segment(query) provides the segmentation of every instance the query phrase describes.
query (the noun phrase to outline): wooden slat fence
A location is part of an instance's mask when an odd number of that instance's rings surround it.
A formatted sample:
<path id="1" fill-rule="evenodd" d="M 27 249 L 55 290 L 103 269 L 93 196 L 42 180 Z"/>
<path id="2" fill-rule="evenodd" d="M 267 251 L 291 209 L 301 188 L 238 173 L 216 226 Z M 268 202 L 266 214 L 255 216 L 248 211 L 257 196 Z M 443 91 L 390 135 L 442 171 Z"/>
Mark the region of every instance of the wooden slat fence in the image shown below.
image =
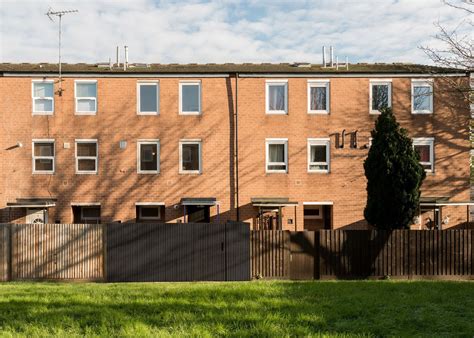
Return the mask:
<path id="1" fill-rule="evenodd" d="M 139 281 L 211 281 L 250 280 L 249 224 L 233 222 L 226 224 L 211 223 L 143 224 L 124 223 L 120 224 L 108 224 L 107 229 L 107 280 L 116 282 Z"/>
<path id="2" fill-rule="evenodd" d="M 103 225 L 89 224 L 11 224 L 11 280 L 47 279 L 60 280 L 103 280 L 104 276 L 103 271 L 104 260 L 103 249 Z"/>
<path id="3" fill-rule="evenodd" d="M 9 237 L 10 231 L 9 224 L 0 224 L 0 281 L 5 281 L 9 280 L 10 259 L 10 242 Z"/>
<path id="4" fill-rule="evenodd" d="M 253 230 L 250 234 L 251 250 L 251 274 L 253 278 L 266 278 L 285 279 L 289 278 L 290 270 L 290 231 Z"/>

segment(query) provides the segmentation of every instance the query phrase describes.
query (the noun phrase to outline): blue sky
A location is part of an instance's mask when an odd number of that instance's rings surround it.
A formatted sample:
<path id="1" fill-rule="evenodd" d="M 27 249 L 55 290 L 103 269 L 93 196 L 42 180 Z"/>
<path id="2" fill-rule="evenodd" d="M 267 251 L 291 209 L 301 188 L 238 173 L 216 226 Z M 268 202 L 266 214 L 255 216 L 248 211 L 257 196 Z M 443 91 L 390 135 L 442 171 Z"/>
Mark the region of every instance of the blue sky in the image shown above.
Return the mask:
<path id="1" fill-rule="evenodd" d="M 176 63 L 273 62 L 305 61 L 315 63 L 321 62 L 321 46 L 333 45 L 341 61 L 348 55 L 350 62 L 403 62 L 426 63 L 430 62 L 418 46 L 423 45 L 437 46 L 432 36 L 437 33 L 433 23 L 437 21 L 452 27 L 465 18 L 465 13 L 445 6 L 440 0 L 362 0 L 267 1 L 188 1 L 118 0 L 46 1 L 0 0 L 0 62 L 57 62 L 57 26 L 44 15 L 50 6 L 55 10 L 78 9 L 79 13 L 66 16 L 63 22 L 63 62 L 103 62 L 115 57 L 115 46 L 129 45 L 130 62 Z"/>

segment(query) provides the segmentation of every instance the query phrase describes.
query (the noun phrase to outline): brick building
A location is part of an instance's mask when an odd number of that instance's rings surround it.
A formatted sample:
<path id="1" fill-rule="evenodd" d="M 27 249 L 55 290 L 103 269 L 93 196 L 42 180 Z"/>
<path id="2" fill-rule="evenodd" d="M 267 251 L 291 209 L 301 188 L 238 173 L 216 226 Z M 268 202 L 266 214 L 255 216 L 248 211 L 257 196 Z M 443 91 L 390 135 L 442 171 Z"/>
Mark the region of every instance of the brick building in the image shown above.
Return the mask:
<path id="1" fill-rule="evenodd" d="M 467 208 L 470 204 L 470 179 L 469 106 L 452 83 L 468 83 L 468 74 L 457 70 L 418 65 L 390 64 L 356 64 L 343 69 L 327 68 L 309 64 L 131 65 L 126 69 L 101 65 L 63 64 L 62 82 L 58 81 L 57 65 L 47 64 L 0 64 L 1 162 L 0 218 L 2 222 L 158 222 L 241 220 L 251 222 L 254 228 L 312 229 L 331 228 L 359 228 L 367 226 L 363 216 L 366 199 L 366 182 L 362 165 L 370 145 L 370 134 L 382 103 L 391 106 L 397 119 L 413 139 L 428 175 L 422 187 L 422 204 L 413 229 L 464 227 L 469 219 Z"/>

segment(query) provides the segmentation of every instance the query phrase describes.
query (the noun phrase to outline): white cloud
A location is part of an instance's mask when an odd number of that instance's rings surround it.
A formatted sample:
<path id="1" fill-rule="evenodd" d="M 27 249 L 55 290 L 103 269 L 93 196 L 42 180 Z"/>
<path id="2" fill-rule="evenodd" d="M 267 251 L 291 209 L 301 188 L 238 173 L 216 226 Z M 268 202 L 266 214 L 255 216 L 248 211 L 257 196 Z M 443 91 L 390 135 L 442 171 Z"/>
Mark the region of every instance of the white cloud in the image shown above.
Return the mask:
<path id="1" fill-rule="evenodd" d="M 78 8 L 79 13 L 67 15 L 63 21 L 63 62 L 102 62 L 114 57 L 116 45 L 129 45 L 131 62 L 185 63 L 190 62 L 282 62 L 301 61 L 320 62 L 322 45 L 335 45 L 337 54 L 343 59 L 347 55 L 352 62 L 378 62 L 407 61 L 425 63 L 429 62 L 417 46 L 434 43 L 432 37 L 436 32 L 433 22 L 439 20 L 449 23 L 458 22 L 465 14 L 442 5 L 439 0 L 359 1 L 322 0 L 309 2 L 233 1 L 207 2 L 192 1 L 187 3 L 155 2 L 151 0 L 79 1 L 0 1 L 0 62 L 57 62 L 57 24 L 50 22 L 44 14 L 50 6 L 56 9 Z"/>

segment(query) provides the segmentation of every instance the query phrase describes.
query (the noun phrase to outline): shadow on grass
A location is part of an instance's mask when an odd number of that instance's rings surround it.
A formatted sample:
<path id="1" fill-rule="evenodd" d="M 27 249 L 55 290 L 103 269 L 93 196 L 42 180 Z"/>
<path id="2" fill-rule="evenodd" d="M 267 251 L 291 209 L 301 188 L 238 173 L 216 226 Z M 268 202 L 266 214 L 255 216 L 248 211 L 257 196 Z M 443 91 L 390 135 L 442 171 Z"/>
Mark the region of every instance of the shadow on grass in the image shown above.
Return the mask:
<path id="1" fill-rule="evenodd" d="M 474 300 L 468 297 L 474 290 L 474 283 L 432 282 L 299 282 L 204 283 L 120 284 L 40 284 L 22 283 L 0 285 L 0 325 L 2 334 L 47 335 L 129 335 L 134 336 L 165 335 L 303 336 L 323 334 L 334 335 L 471 335 L 474 329 L 471 319 L 474 315 Z"/>

